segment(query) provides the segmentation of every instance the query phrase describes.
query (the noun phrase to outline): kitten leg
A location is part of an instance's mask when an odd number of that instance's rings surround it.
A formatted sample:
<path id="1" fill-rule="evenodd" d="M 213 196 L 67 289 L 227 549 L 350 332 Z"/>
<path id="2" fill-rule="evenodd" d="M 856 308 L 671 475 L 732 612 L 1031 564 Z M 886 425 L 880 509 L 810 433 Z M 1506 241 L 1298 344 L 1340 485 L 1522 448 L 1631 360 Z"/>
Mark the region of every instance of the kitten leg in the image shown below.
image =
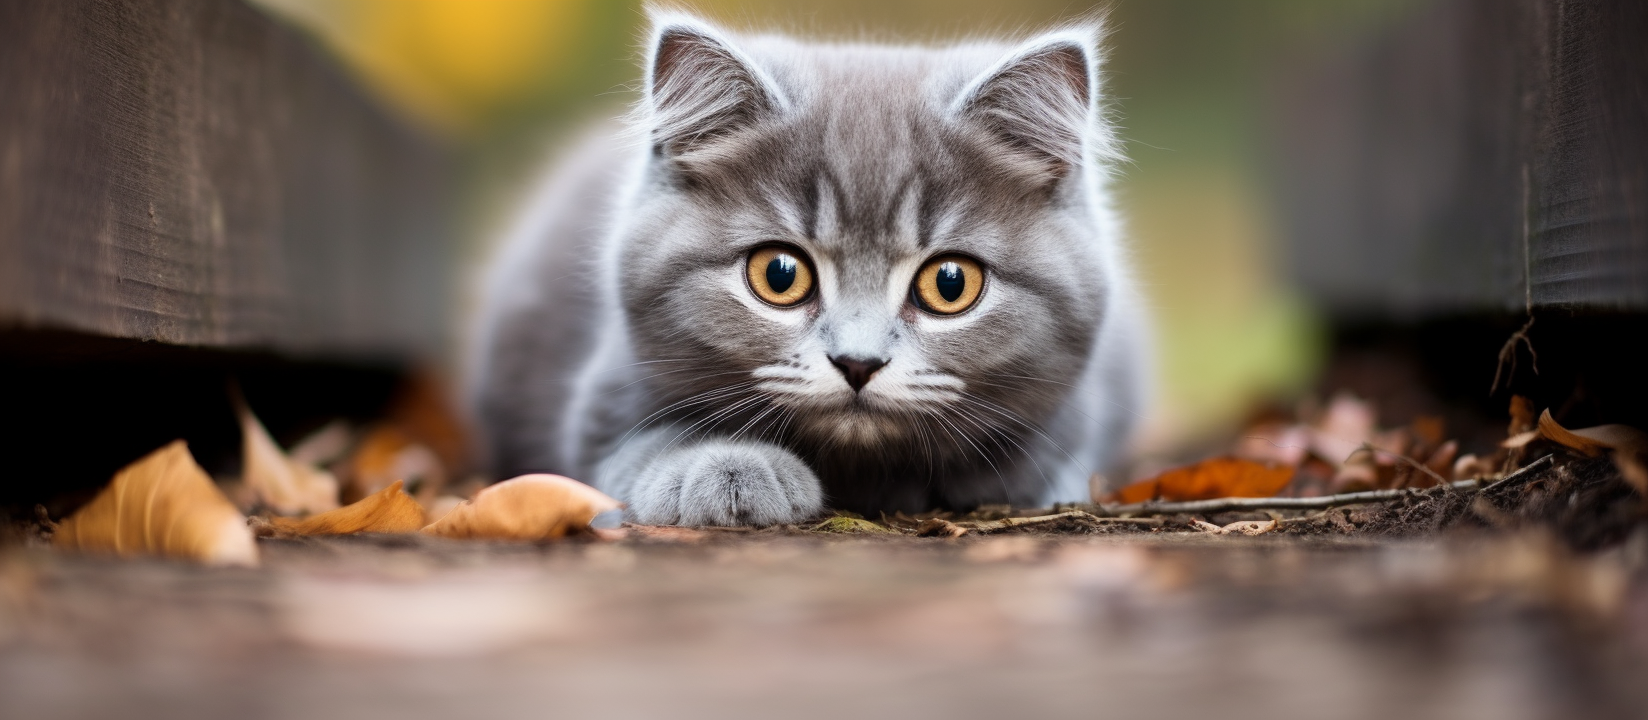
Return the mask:
<path id="1" fill-rule="evenodd" d="M 759 441 L 707 439 L 671 446 L 679 431 L 661 427 L 632 439 L 625 448 L 603 462 L 597 474 L 597 486 L 628 503 L 628 514 L 633 521 L 645 524 L 714 525 L 769 525 L 796 522 L 817 515 L 822 508 L 822 491 L 817 477 L 798 456 L 779 446 Z"/>

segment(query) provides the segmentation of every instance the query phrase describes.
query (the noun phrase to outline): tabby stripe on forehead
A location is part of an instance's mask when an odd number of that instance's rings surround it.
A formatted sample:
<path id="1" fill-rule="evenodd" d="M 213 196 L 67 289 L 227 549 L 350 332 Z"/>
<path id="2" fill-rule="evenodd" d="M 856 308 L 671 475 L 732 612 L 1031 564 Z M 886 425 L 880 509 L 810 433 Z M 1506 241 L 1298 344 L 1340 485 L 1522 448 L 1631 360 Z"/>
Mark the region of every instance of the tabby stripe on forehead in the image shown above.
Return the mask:
<path id="1" fill-rule="evenodd" d="M 834 230 L 838 233 L 846 231 L 849 226 L 849 218 L 847 210 L 847 196 L 843 185 L 830 168 L 826 165 L 819 170 L 819 176 L 828 188 L 834 212 Z"/>
<path id="2" fill-rule="evenodd" d="M 917 172 L 921 177 L 920 194 L 920 202 L 918 208 L 917 244 L 920 249 L 928 248 L 933 242 L 935 215 L 938 211 L 938 198 L 928 177 L 925 167 L 918 167 Z"/>
<path id="3" fill-rule="evenodd" d="M 883 214 L 881 232 L 883 237 L 890 238 L 898 237 L 901 229 L 899 225 L 899 216 L 908 200 L 908 196 L 917 188 L 915 173 L 905 176 L 900 182 Z"/>
<path id="4" fill-rule="evenodd" d="M 809 239 L 817 240 L 817 224 L 820 200 L 820 193 L 818 172 L 808 174 L 805 186 L 803 190 L 803 235 Z"/>

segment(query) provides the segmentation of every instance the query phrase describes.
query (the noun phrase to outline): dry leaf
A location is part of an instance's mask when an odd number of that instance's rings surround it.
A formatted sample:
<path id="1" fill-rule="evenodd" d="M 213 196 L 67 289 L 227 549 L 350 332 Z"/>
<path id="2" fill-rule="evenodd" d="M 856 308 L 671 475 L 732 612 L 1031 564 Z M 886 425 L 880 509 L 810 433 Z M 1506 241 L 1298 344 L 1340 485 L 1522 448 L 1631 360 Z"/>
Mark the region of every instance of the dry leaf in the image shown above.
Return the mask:
<path id="1" fill-rule="evenodd" d="M 1463 480 L 1489 477 L 1498 473 L 1500 466 L 1493 458 L 1480 458 L 1473 454 L 1467 454 L 1458 458 L 1452 469 L 1452 476 L 1454 480 Z"/>
<path id="2" fill-rule="evenodd" d="M 1340 466 L 1333 477 L 1331 485 L 1334 492 L 1352 492 L 1370 490 L 1389 486 L 1394 478 L 1396 469 L 1390 464 L 1382 465 L 1378 462 L 1377 455 L 1371 448 L 1365 447 L 1352 452 Z"/>
<path id="3" fill-rule="evenodd" d="M 1249 536 L 1255 536 L 1267 533 L 1277 528 L 1278 524 L 1276 520 L 1262 521 L 1237 521 L 1224 526 L 1220 526 L 1198 519 L 1192 520 L 1193 526 L 1205 533 L 1220 535 L 1239 534 Z"/>
<path id="4" fill-rule="evenodd" d="M 1337 465 L 1342 463 L 1354 452 L 1366 444 L 1374 442 L 1376 415 L 1371 405 L 1348 394 L 1342 393 L 1335 396 L 1321 418 L 1312 430 L 1311 439 L 1311 450 L 1321 458 Z"/>
<path id="5" fill-rule="evenodd" d="M 1575 430 L 1569 430 L 1558 425 L 1547 410 L 1539 416 L 1538 431 L 1545 438 L 1592 457 L 1598 456 L 1608 449 L 1636 453 L 1648 448 L 1648 434 L 1628 426 L 1615 424 L 1597 426 Z"/>
<path id="6" fill-rule="evenodd" d="M 243 400 L 236 394 L 235 403 L 243 435 L 243 480 L 262 502 L 280 514 L 291 515 L 327 511 L 338 508 L 338 484 L 330 473 L 290 459 L 280 448 Z"/>
<path id="7" fill-rule="evenodd" d="M 292 446 L 287 454 L 293 461 L 316 467 L 324 467 L 343 458 L 355 442 L 355 432 L 348 422 L 340 419 L 328 423 Z"/>
<path id="8" fill-rule="evenodd" d="M 1112 494 L 1106 501 L 1130 504 L 1152 500 L 1185 501 L 1232 497 L 1271 497 L 1285 489 L 1294 476 L 1295 468 L 1283 466 L 1269 466 L 1252 461 L 1233 458 L 1214 458 L 1197 464 L 1168 471 L 1154 478 L 1124 487 Z"/>
<path id="9" fill-rule="evenodd" d="M 380 491 L 395 481 L 404 481 L 412 485 L 419 493 L 420 497 L 432 498 L 446 485 L 446 470 L 441 460 L 433 450 L 412 440 L 409 435 L 393 425 L 381 425 L 372 429 L 359 444 L 342 471 L 347 479 L 343 492 L 345 499 L 361 498 Z"/>
<path id="10" fill-rule="evenodd" d="M 1311 444 L 1311 429 L 1301 425 L 1287 425 L 1273 423 L 1251 427 L 1243 432 L 1234 450 L 1235 456 L 1259 462 L 1295 466 L 1303 462 Z"/>
<path id="11" fill-rule="evenodd" d="M 400 389 L 388 413 L 388 421 L 404 431 L 411 440 L 432 450 L 450 476 L 462 473 L 468 458 L 470 440 L 465 431 L 465 425 L 451 400 L 448 384 L 437 374 L 427 369 L 421 369 L 412 373 Z"/>
<path id="12" fill-rule="evenodd" d="M 410 373 L 397 392 L 383 419 L 367 431 L 344 464 L 338 467 L 344 500 L 349 501 L 377 492 L 396 480 L 404 480 L 409 490 L 421 501 L 428 502 L 441 494 L 453 494 L 445 485 L 466 470 L 469 454 L 469 441 L 442 379 L 425 369 Z"/>
<path id="13" fill-rule="evenodd" d="M 1535 430 L 1535 412 L 1533 404 L 1528 398 L 1518 395 L 1514 395 L 1511 400 L 1509 408 L 1510 420 L 1507 435 L 1512 436 Z"/>
<path id="14" fill-rule="evenodd" d="M 253 536 L 245 518 L 228 500 L 196 462 L 181 439 L 171 443 L 120 470 L 109 484 L 92 501 L 61 523 L 53 538 L 54 546 L 94 552 L 111 552 L 120 556 L 155 555 L 195 560 L 211 565 L 257 566 L 258 554 Z"/>
<path id="15" fill-rule="evenodd" d="M 1502 443 L 1503 447 L 1514 449 L 1523 447 L 1536 440 L 1547 440 L 1589 457 L 1601 456 L 1605 451 L 1614 450 L 1638 453 L 1648 450 L 1648 434 L 1628 426 L 1615 424 L 1570 430 L 1563 427 L 1554 420 L 1547 409 L 1539 417 L 1537 429 L 1513 436 Z"/>
<path id="16" fill-rule="evenodd" d="M 466 501 L 463 497 L 451 495 L 441 495 L 425 503 L 420 503 L 424 508 L 426 519 L 429 524 L 437 523 L 448 514 Z"/>
<path id="17" fill-rule="evenodd" d="M 967 533 L 968 529 L 960 526 L 945 519 L 934 517 L 922 521 L 917 528 L 916 533 L 918 537 L 959 537 Z"/>
<path id="18" fill-rule="evenodd" d="M 423 533 L 450 538 L 536 540 L 562 537 L 571 531 L 585 530 L 598 513 L 623 507 L 620 503 L 587 485 L 559 475 L 534 474 L 517 477 L 485 488 L 472 499 L 457 506 L 438 521 L 422 529 Z"/>
<path id="19" fill-rule="evenodd" d="M 334 535 L 364 532 L 389 533 L 408 533 L 416 531 L 425 526 L 425 514 L 421 505 L 403 490 L 403 482 L 397 481 L 385 489 L 347 506 L 301 519 L 274 517 L 268 523 L 277 531 L 297 535 Z"/>
<path id="20" fill-rule="evenodd" d="M 1503 442 L 1501 446 L 1514 450 L 1520 449 L 1537 440 L 1549 441 L 1589 457 L 1598 457 L 1610 451 L 1623 478 L 1640 493 L 1648 495 L 1648 433 L 1626 425 L 1610 424 L 1572 430 L 1563 427 L 1554 420 L 1547 409 L 1540 414 L 1536 429 L 1515 435 Z"/>

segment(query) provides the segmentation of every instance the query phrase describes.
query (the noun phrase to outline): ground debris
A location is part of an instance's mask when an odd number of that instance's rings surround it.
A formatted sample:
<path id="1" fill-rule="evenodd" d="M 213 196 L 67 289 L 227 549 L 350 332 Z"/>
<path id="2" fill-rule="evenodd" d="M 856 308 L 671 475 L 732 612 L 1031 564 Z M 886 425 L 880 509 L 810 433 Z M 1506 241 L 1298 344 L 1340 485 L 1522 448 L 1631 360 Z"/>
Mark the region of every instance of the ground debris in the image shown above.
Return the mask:
<path id="1" fill-rule="evenodd" d="M 903 534 L 898 530 L 886 527 L 865 519 L 839 515 L 826 519 L 811 527 L 810 531 L 825 533 L 862 534 Z"/>

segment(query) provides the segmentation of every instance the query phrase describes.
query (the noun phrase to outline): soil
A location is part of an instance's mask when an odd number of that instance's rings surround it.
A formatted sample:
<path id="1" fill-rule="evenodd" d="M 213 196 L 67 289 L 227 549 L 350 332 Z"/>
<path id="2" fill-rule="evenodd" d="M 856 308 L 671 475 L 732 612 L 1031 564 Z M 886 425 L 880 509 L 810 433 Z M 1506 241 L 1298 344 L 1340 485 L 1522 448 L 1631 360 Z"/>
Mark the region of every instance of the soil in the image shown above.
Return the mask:
<path id="1" fill-rule="evenodd" d="M 1162 717 L 1497 718 L 1640 717 L 1648 705 L 1648 533 L 1612 466 L 1565 457 L 1528 483 L 1486 491 L 1418 491 L 1396 502 L 1307 513 L 1222 513 L 1212 517 L 1105 518 L 1071 510 L 1055 521 L 995 529 L 982 523 L 1054 513 L 993 508 L 944 521 L 980 529 L 950 538 L 933 518 L 839 519 L 817 526 L 743 530 L 634 527 L 548 544 L 456 542 L 412 535 L 259 540 L 264 564 L 256 570 L 216 570 L 163 561 L 120 561 L 56 553 L 39 540 L 45 526 L 14 527 L 0 555 L 0 698 L 7 717 L 615 716 L 620 717 Z M 1276 530 L 1255 537 L 1194 531 L 1193 519 L 1221 523 L 1278 518 Z"/>

